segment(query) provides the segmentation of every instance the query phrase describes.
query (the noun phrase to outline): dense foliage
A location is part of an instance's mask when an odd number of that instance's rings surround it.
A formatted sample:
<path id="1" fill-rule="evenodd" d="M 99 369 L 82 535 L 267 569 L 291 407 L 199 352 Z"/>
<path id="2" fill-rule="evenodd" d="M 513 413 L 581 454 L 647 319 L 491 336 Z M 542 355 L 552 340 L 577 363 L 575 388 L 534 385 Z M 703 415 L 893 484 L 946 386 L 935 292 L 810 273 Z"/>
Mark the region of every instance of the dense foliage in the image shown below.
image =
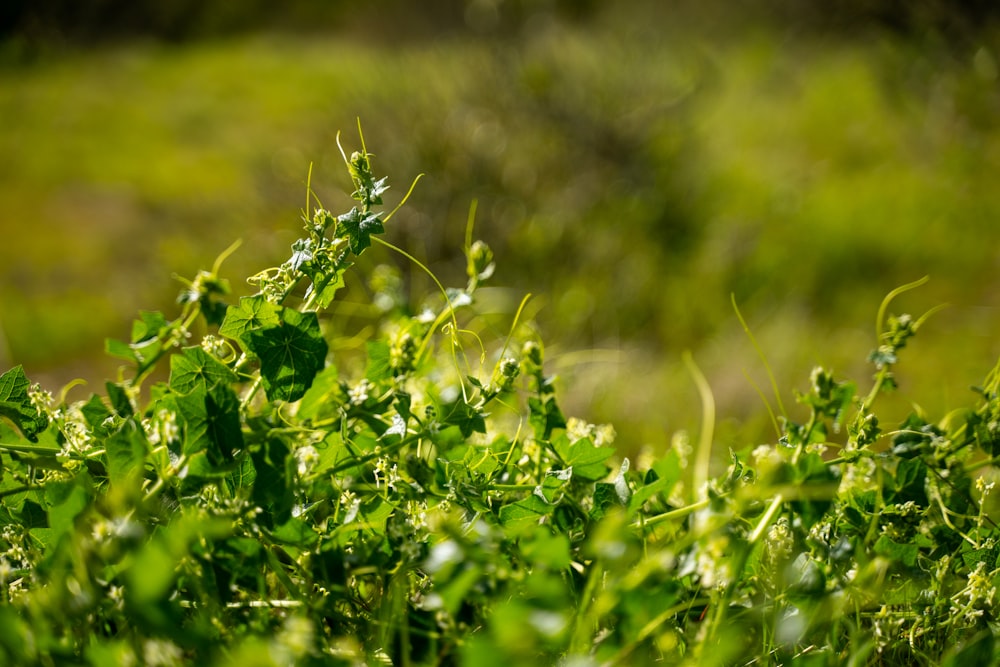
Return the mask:
<path id="1" fill-rule="evenodd" d="M 301 237 L 286 262 L 250 278 L 259 291 L 231 304 L 219 264 L 186 283 L 177 317 L 141 312 L 127 341 L 108 341 L 107 350 L 129 366 L 104 394 L 75 402 L 32 385 L 18 366 L 0 376 L 0 658 L 17 665 L 643 664 L 659 660 L 676 664 L 929 664 L 994 660 L 998 531 L 988 511 L 1000 442 L 1000 372 L 995 369 L 970 405 L 937 421 L 917 411 L 898 427 L 878 422 L 877 399 L 893 387 L 897 357 L 926 319 L 887 315 L 892 292 L 878 314 L 874 380 L 867 393 L 819 368 L 798 398 L 808 415 L 801 423 L 791 420 L 778 397 L 775 442 L 729 455 L 727 469 L 713 477 L 713 397 L 690 359 L 706 411 L 697 443 L 678 433 L 666 449 L 630 460 L 616 455 L 614 429 L 564 415 L 538 339 L 516 312 L 502 332 L 477 309 L 477 290 L 494 272 L 492 251 L 466 237 L 467 283 L 411 305 L 392 271 L 378 269 L 369 282 L 373 324 L 356 335 L 364 348 L 333 338 L 336 298 L 355 258 L 372 247 L 409 255 L 378 237 L 392 216 L 381 209 L 387 180 L 376 177 L 362 139 L 361 150 L 344 157 L 355 187 L 353 209 L 334 216 L 310 192 Z"/>

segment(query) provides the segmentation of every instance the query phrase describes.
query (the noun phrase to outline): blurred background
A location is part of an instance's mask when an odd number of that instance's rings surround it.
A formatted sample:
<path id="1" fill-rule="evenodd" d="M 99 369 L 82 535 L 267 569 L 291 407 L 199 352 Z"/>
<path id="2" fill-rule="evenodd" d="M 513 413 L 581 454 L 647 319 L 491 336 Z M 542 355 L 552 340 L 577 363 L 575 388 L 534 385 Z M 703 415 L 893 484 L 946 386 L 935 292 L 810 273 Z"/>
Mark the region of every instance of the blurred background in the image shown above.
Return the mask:
<path id="1" fill-rule="evenodd" d="M 674 432 L 699 429 L 701 404 L 681 354 L 688 349 L 712 386 L 718 408 L 717 441 L 733 449 L 775 438 L 757 384 L 774 404 L 767 376 L 731 305 L 734 297 L 777 377 L 784 403 L 796 418 L 793 389 L 805 390 L 814 364 L 867 384 L 878 303 L 893 288 L 928 274 L 929 284 L 894 301 L 893 312 L 921 313 L 946 302 L 904 353 L 891 409 L 902 419 L 915 403 L 934 417 L 965 404 L 1000 355 L 1000 5 L 984 0 L 706 1 L 600 0 L 252 1 L 5 0 L 0 18 L 0 367 L 23 364 L 29 377 L 55 390 L 73 378 L 84 377 L 96 391 L 119 367 L 102 353 L 105 336 L 124 338 L 138 309 L 171 311 L 181 285 L 172 275 L 192 277 L 238 237 L 244 244 L 222 267 L 237 295 L 251 292 L 242 278 L 284 260 L 299 230 L 308 172 L 327 209 L 346 211 L 348 179 L 334 141 L 338 130 L 352 151 L 359 117 L 378 173 L 389 175 L 396 203 L 417 173 L 426 173 L 406 207 L 389 224 L 386 238 L 427 262 L 447 285 L 464 283 L 461 249 L 470 204 L 478 200 L 476 235 L 492 245 L 498 260 L 490 306 L 511 316 L 524 292 L 536 294 L 530 310 L 565 389 L 565 412 L 616 426 L 622 449 L 665 448 Z M 418 270 L 376 247 L 366 261 L 396 265 L 414 296 L 428 291 Z M 364 285 L 363 266 L 352 277 Z"/>

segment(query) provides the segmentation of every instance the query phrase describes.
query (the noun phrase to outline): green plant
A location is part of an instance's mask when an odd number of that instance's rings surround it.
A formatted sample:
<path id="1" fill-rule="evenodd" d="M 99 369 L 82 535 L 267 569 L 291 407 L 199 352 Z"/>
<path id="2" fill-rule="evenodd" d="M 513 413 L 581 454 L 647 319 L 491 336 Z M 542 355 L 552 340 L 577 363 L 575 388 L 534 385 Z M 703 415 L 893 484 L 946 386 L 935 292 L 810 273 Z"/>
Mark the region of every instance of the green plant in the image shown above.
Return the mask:
<path id="1" fill-rule="evenodd" d="M 918 412 L 890 431 L 877 421 L 876 398 L 893 387 L 898 355 L 925 319 L 885 315 L 894 291 L 878 313 L 874 384 L 866 395 L 821 368 L 812 372 L 809 389 L 797 396 L 808 416 L 797 423 L 777 401 L 776 442 L 730 455 L 726 471 L 711 477 L 713 411 L 710 390 L 691 361 L 707 410 L 697 445 L 679 432 L 665 451 L 618 459 L 612 429 L 563 415 L 539 339 L 515 316 L 503 336 L 476 309 L 476 289 L 494 273 L 492 251 L 466 235 L 467 284 L 410 305 L 392 274 L 379 268 L 370 282 L 373 314 L 361 355 L 336 340 L 337 294 L 354 259 L 373 245 L 407 254 L 378 237 L 392 216 L 381 209 L 387 180 L 376 178 L 362 137 L 361 150 L 344 157 L 355 189 L 351 211 L 335 217 L 309 192 L 301 237 L 286 262 L 250 278 L 260 291 L 231 304 L 219 264 L 185 284 L 177 318 L 141 312 L 127 342 L 108 341 L 108 352 L 129 362 L 129 369 L 101 395 L 74 402 L 31 385 L 19 366 L 0 376 L 0 657 L 17 665 L 642 664 L 653 662 L 704 664 L 927 664 L 994 660 L 998 531 L 989 511 L 1000 444 L 1000 366 L 990 375 L 975 404 L 935 422 Z"/>

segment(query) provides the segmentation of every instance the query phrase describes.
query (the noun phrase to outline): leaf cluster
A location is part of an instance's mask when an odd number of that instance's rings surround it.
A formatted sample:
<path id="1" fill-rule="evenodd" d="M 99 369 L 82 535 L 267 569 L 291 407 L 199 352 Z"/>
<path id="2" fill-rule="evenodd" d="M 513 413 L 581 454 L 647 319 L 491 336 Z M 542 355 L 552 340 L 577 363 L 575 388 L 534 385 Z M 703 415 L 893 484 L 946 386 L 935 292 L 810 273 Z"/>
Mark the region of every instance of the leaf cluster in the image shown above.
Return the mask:
<path id="1" fill-rule="evenodd" d="M 1000 450 L 1000 367 L 990 375 L 972 405 L 935 421 L 918 412 L 888 431 L 875 414 L 876 398 L 896 385 L 892 373 L 900 352 L 925 319 L 879 315 L 872 387 L 866 395 L 825 369 L 816 369 L 798 399 L 808 415 L 798 422 L 782 411 L 774 442 L 730 454 L 727 468 L 714 478 L 693 469 L 711 455 L 712 438 L 702 437 L 697 454 L 685 434 L 676 434 L 669 449 L 631 461 L 616 454 L 613 429 L 564 415 L 540 340 L 515 317 L 508 334 L 486 344 L 478 331 L 477 290 L 494 272 L 493 254 L 484 243 L 466 238 L 467 285 L 433 294 L 425 311 L 398 306 L 398 295 L 373 294 L 380 314 L 364 344 L 364 364 L 351 364 L 330 341 L 337 295 L 353 258 L 375 246 L 398 251 L 383 239 L 385 178 L 376 178 L 362 137 L 362 150 L 345 157 L 356 206 L 336 217 L 310 198 L 289 260 L 250 278 L 259 291 L 232 303 L 218 264 L 186 284 L 177 318 L 141 312 L 127 341 L 108 341 L 107 351 L 129 363 L 121 378 L 81 401 L 57 398 L 29 382 L 20 366 L 0 375 L 0 652 L 4 664 L 156 665 L 551 664 L 926 664 L 995 661 L 1000 547 L 991 498 Z"/>

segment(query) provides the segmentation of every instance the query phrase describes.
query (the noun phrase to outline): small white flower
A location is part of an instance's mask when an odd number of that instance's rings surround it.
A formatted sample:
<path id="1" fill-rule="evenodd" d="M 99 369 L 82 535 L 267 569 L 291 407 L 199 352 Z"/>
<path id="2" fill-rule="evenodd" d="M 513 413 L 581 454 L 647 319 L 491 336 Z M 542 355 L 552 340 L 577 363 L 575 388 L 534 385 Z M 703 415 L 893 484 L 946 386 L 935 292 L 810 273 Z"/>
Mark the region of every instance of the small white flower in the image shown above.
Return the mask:
<path id="1" fill-rule="evenodd" d="M 397 413 L 392 416 L 392 424 L 389 429 L 386 430 L 385 435 L 398 435 L 402 437 L 406 435 L 406 423 L 402 416 Z"/>
<path id="2" fill-rule="evenodd" d="M 32 385 L 28 392 L 29 399 L 37 412 L 41 413 L 45 413 L 54 402 L 54 398 L 51 392 L 42 389 L 38 383 Z"/>
<path id="3" fill-rule="evenodd" d="M 184 657 L 182 649 L 175 644 L 169 641 L 160 639 L 149 639 L 144 642 L 143 647 L 143 658 L 144 664 L 154 667 L 171 667 L 183 664 Z"/>
<path id="4" fill-rule="evenodd" d="M 671 440 L 671 447 L 678 455 L 680 467 L 683 469 L 688 466 L 689 458 L 693 450 L 690 440 L 689 434 L 682 430 L 675 433 Z"/>
<path id="5" fill-rule="evenodd" d="M 340 500 L 340 507 L 345 510 L 344 515 L 341 521 L 343 524 L 347 524 L 354 520 L 357 516 L 360 508 L 361 500 L 355 493 L 349 490 L 345 490 L 341 495 Z"/>
<path id="6" fill-rule="evenodd" d="M 396 489 L 396 485 L 401 482 L 401 478 L 398 472 L 398 468 L 397 464 L 393 464 L 388 473 L 386 484 L 388 489 L 395 491 Z"/>
<path id="7" fill-rule="evenodd" d="M 352 404 L 358 406 L 363 404 L 369 397 L 369 392 L 372 387 L 371 382 L 364 378 L 357 386 L 349 390 L 349 397 Z"/>
<path id="8" fill-rule="evenodd" d="M 281 632 L 277 640 L 290 657 L 294 659 L 301 658 L 311 652 L 315 633 L 312 623 L 306 618 L 299 616 L 290 616 L 285 622 Z"/>
<path id="9" fill-rule="evenodd" d="M 300 476 L 305 476 L 313 469 L 320 459 L 320 455 L 314 446 L 310 445 L 306 445 L 299 448 L 295 451 L 295 457 L 297 464 L 297 471 Z"/>
<path id="10" fill-rule="evenodd" d="M 751 453 L 751 459 L 756 467 L 764 469 L 773 467 L 779 465 L 782 460 L 780 454 L 774 446 L 766 444 L 762 444 L 755 448 Z"/>
<path id="11" fill-rule="evenodd" d="M 206 334 L 201 341 L 201 348 L 207 353 L 212 356 L 221 359 L 228 357 L 228 351 L 226 342 L 221 338 L 212 334 Z"/>
<path id="12" fill-rule="evenodd" d="M 724 536 L 717 536 L 710 539 L 698 550 L 695 568 L 702 586 L 707 589 L 718 587 L 723 588 L 727 586 L 732 577 L 732 566 L 726 553 L 729 543 L 728 539 Z"/>

